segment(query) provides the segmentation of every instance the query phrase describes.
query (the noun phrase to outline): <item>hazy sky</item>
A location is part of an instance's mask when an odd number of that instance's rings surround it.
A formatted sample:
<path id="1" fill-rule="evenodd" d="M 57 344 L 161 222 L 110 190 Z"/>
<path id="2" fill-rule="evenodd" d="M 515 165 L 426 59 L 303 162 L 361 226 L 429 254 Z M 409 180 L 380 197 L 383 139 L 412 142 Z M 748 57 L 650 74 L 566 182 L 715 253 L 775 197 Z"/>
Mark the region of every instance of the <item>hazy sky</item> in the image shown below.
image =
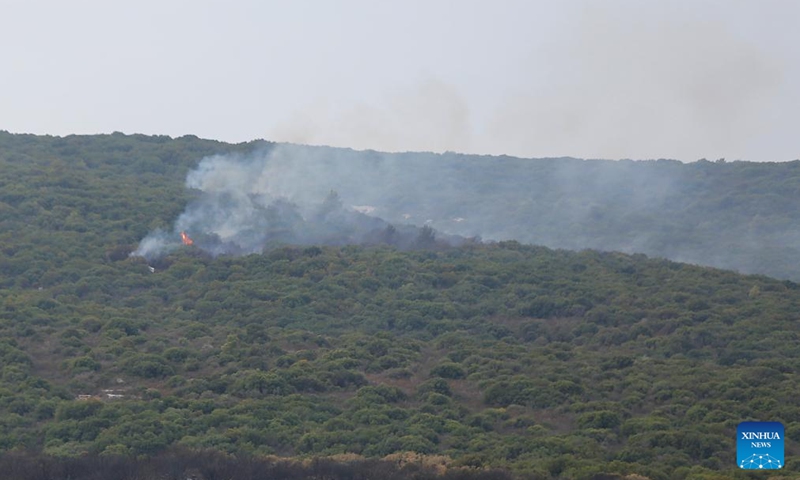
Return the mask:
<path id="1" fill-rule="evenodd" d="M 0 130 L 56 135 L 121 132 L 176 135 L 184 134 L 235 142 L 257 138 L 394 151 L 419 150 L 506 154 L 530 157 L 635 158 L 786 160 L 800 158 L 798 114 L 800 103 L 800 0 L 548 0 L 483 0 L 151 1 L 0 1 Z"/>

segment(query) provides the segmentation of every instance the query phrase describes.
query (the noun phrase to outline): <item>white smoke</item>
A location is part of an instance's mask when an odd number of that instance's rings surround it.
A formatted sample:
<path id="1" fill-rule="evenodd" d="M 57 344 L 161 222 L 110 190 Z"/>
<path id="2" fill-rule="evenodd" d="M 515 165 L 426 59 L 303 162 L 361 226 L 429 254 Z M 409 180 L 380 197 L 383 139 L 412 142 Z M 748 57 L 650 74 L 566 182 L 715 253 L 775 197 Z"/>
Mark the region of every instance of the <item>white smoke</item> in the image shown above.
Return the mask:
<path id="1" fill-rule="evenodd" d="M 214 255 L 259 253 L 271 244 L 332 244 L 389 243 L 402 247 L 413 247 L 418 230 L 409 226 L 388 228 L 390 223 L 371 215 L 380 209 L 363 200 L 386 194 L 384 189 L 396 167 L 387 168 L 382 159 L 376 162 L 344 162 L 335 158 L 338 151 L 287 145 L 279 145 L 245 154 L 217 155 L 205 158 L 187 175 L 186 187 L 198 194 L 177 219 L 172 234 L 159 229 L 146 236 L 132 255 L 152 259 L 169 253 L 181 245 L 179 232 L 187 232 L 197 247 Z"/>
<path id="2" fill-rule="evenodd" d="M 177 248 L 181 242 L 175 242 L 171 235 L 163 230 L 159 229 L 150 234 L 141 241 L 137 249 L 130 256 L 139 256 L 149 259 L 158 257 L 166 254 Z"/>

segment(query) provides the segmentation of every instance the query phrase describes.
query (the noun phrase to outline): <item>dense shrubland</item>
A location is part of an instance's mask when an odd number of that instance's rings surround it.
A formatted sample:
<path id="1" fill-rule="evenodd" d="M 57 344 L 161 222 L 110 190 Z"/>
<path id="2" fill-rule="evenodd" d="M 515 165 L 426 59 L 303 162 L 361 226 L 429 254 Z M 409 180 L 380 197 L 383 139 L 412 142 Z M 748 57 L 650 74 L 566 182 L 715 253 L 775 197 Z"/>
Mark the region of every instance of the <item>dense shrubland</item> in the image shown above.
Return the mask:
<path id="1" fill-rule="evenodd" d="M 377 459 L 408 452 L 439 459 L 455 472 L 479 472 L 488 467 L 539 477 L 598 478 L 637 474 L 655 479 L 735 477 L 734 432 L 742 420 L 776 420 L 787 426 L 787 471 L 794 471 L 800 428 L 797 381 L 800 290 L 795 283 L 625 254 L 591 251 L 569 252 L 511 242 L 402 251 L 386 246 L 280 247 L 258 255 L 213 258 L 194 247 L 184 247 L 154 263 L 154 274 L 143 259 L 127 255 L 150 229 L 168 226 L 189 199 L 181 180 L 198 157 L 227 150 L 251 148 L 185 138 L 121 136 L 49 138 L 2 135 L 0 205 L 0 438 L 1 462 L 12 465 L 23 451 L 41 452 L 54 470 L 85 461 L 121 466 L 136 457 L 154 459 L 177 446 L 189 452 L 212 450 L 252 462 L 269 455 L 305 459 L 346 455 Z"/>

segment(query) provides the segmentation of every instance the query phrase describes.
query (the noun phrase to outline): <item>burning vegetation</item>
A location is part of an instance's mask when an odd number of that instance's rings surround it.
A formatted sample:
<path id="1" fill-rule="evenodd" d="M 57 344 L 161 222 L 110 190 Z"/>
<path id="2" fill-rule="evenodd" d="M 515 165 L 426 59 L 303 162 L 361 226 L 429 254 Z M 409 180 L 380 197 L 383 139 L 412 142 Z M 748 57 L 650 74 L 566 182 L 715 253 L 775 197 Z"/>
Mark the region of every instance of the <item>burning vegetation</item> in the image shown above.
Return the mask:
<path id="1" fill-rule="evenodd" d="M 182 241 L 183 245 L 190 246 L 194 244 L 194 242 L 188 235 L 185 231 L 181 231 L 180 234 Z"/>

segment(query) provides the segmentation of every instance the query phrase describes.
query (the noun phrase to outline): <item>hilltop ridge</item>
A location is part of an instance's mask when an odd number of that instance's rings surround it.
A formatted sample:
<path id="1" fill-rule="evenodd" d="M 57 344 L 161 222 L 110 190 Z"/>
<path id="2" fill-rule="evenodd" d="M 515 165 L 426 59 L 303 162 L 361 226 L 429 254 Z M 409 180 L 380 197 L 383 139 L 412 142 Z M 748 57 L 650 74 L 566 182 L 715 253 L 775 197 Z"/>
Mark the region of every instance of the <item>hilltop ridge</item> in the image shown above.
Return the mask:
<path id="1" fill-rule="evenodd" d="M 96 203 L 120 187 L 113 182 L 134 182 L 131 192 L 139 198 L 125 198 L 124 205 L 149 205 L 123 215 L 135 219 L 136 235 L 119 239 L 130 245 L 140 241 L 155 227 L 169 229 L 195 194 L 184 186 L 190 171 L 203 180 L 214 174 L 215 162 L 238 168 L 242 177 L 253 180 L 248 186 L 226 179 L 229 189 L 245 188 L 257 194 L 266 189 L 301 206 L 319 204 L 334 190 L 346 209 L 396 225 L 430 226 L 440 233 L 494 241 L 512 240 L 555 248 L 590 249 L 634 253 L 800 281 L 800 171 L 800 161 L 780 163 L 719 162 L 700 161 L 688 164 L 667 160 L 615 161 L 560 159 L 526 159 L 458 154 L 406 153 L 391 154 L 338 148 L 301 146 L 259 141 L 233 145 L 188 136 L 177 138 L 117 134 L 94 136 L 42 137 L 0 133 L 0 149 L 6 181 L 0 200 L 11 215 L 26 194 L 17 191 L 21 179 L 14 175 L 30 176 L 21 165 L 23 159 L 37 165 L 38 173 L 54 180 L 34 179 L 42 186 L 73 188 L 80 186 L 93 192 Z M 53 217 L 52 209 L 37 210 L 37 217 Z M 122 203 L 103 206 L 121 210 Z M 60 178 L 63 185 L 51 184 Z"/>

